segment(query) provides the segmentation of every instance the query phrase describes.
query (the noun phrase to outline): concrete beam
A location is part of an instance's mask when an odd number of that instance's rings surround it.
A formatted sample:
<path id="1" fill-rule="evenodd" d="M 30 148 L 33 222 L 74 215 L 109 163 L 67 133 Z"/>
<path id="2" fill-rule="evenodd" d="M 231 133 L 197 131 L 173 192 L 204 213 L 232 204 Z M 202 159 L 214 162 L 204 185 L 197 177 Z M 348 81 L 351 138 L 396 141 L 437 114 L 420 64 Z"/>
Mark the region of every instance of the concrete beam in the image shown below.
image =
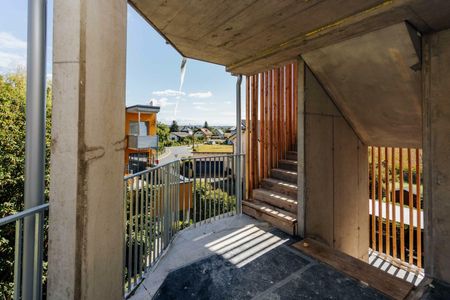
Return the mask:
<path id="1" fill-rule="evenodd" d="M 450 237 L 450 113 L 450 29 L 425 36 L 423 43 L 422 96 L 423 104 L 423 139 L 424 189 L 425 229 L 425 272 L 430 276 L 450 283 Z"/>
<path id="2" fill-rule="evenodd" d="M 123 182 L 125 133 L 125 65 L 127 4 L 125 0 L 54 0 L 53 95 L 49 242 L 48 299 L 123 299 L 123 266 Z"/>

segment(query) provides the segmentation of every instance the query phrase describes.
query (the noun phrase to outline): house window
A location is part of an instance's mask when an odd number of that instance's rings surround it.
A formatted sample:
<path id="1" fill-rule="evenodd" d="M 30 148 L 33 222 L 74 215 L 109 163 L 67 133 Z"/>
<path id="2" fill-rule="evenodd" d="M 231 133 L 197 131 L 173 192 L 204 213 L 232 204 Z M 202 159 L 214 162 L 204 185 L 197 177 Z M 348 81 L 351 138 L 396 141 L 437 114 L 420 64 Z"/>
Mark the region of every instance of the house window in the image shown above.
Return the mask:
<path id="1" fill-rule="evenodd" d="M 149 125 L 148 122 L 143 122 L 131 121 L 130 123 L 130 127 L 129 134 L 132 135 L 139 135 L 144 136 L 148 135 L 148 129 Z"/>
<path id="2" fill-rule="evenodd" d="M 149 154 L 147 153 L 133 153 L 129 154 L 129 165 L 128 165 L 130 174 L 131 173 L 136 173 L 145 170 L 149 165 Z"/>

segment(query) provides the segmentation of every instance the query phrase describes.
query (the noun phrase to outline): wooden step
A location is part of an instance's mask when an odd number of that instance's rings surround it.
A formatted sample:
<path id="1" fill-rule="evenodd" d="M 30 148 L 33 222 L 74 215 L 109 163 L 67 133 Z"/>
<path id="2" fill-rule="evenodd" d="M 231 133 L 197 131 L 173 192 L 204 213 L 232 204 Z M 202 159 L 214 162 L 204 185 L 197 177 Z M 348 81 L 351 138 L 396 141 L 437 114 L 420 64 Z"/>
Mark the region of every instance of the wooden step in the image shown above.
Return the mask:
<path id="1" fill-rule="evenodd" d="M 253 190 L 252 194 L 253 199 L 260 201 L 295 214 L 297 213 L 297 203 L 296 199 L 293 199 L 286 195 L 278 193 L 268 190 L 260 188 Z"/>
<path id="2" fill-rule="evenodd" d="M 286 154 L 286 159 L 291 160 L 297 161 L 298 159 L 297 152 L 295 151 L 288 151 Z"/>
<path id="3" fill-rule="evenodd" d="M 276 192 L 282 194 L 289 196 L 294 199 L 297 199 L 297 185 L 289 182 L 272 178 L 267 178 L 262 180 L 261 185 L 262 188 Z"/>
<path id="4" fill-rule="evenodd" d="M 272 169 L 271 172 L 271 177 L 277 179 L 292 183 L 297 184 L 297 172 L 290 171 L 281 169 Z"/>
<path id="5" fill-rule="evenodd" d="M 322 262 L 331 266 L 347 275 L 365 283 L 369 286 L 383 293 L 391 299 L 405 299 L 410 293 L 414 286 L 414 285 L 408 282 L 372 266 L 363 261 L 331 248 L 312 239 L 308 238 L 292 245 L 295 248 Z"/>
<path id="6" fill-rule="evenodd" d="M 287 160 L 283 159 L 278 162 L 278 168 L 287 170 L 297 172 L 297 161 L 291 160 Z"/>
<path id="7" fill-rule="evenodd" d="M 251 200 L 249 201 L 243 201 L 243 211 L 244 213 L 257 219 L 265 221 L 271 224 L 275 227 L 293 236 L 296 232 L 297 221 L 295 215 L 291 213 L 264 203 L 260 202 L 256 200 Z"/>

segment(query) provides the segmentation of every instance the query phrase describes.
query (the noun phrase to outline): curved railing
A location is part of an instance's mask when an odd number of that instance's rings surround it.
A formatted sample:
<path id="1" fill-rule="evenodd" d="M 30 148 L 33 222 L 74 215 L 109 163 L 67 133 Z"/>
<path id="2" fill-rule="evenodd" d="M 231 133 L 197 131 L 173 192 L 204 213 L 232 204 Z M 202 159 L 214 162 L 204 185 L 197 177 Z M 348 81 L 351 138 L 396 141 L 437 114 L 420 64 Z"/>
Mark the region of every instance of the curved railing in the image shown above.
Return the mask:
<path id="1" fill-rule="evenodd" d="M 244 173 L 244 154 L 238 155 L 224 155 L 188 158 L 175 161 L 124 177 L 124 217 L 125 225 L 124 246 L 124 292 L 125 298 L 134 290 L 143 279 L 150 268 L 154 265 L 164 252 L 177 232 L 188 227 L 194 227 L 241 212 L 242 195 L 244 187 L 242 177 Z"/>
<path id="2" fill-rule="evenodd" d="M 14 260 L 13 271 L 9 273 L 8 264 L 5 263 L 2 267 L 3 272 L 2 277 L 4 283 L 9 280 L 13 285 L 13 299 L 23 299 L 27 298 L 38 299 L 42 299 L 43 293 L 43 278 L 44 248 L 44 222 L 45 214 L 49 207 L 48 202 L 41 205 L 24 210 L 9 216 L 4 217 L 0 219 L 0 243 L 2 255 L 6 255 L 1 259 L 7 259 L 9 245 L 13 244 L 11 239 L 14 237 Z M 31 235 L 32 239 L 27 241 L 33 244 L 34 252 L 30 257 L 24 257 L 24 242 L 23 233 L 25 227 L 29 228 L 32 223 L 35 232 Z M 33 273 L 30 280 L 23 282 L 23 263 L 24 259 L 33 261 Z M 8 300 L 11 295 L 3 295 Z"/>

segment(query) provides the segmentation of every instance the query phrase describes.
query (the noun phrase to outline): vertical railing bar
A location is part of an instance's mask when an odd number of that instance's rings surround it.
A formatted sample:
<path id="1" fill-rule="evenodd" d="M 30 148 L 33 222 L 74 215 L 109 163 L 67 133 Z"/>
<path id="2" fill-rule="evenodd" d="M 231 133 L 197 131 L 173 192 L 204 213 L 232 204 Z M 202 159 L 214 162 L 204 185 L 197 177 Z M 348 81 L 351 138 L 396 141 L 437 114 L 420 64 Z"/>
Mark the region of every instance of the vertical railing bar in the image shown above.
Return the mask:
<path id="1" fill-rule="evenodd" d="M 231 161 L 230 174 L 231 185 L 230 186 L 230 193 L 235 193 L 234 186 L 234 180 L 235 176 L 234 172 L 236 168 L 235 167 L 235 159 L 234 155 L 231 155 L 230 157 Z M 236 208 L 236 206 L 234 202 L 233 202 L 231 206 L 232 206 L 231 215 L 235 214 Z M 237 198 L 235 197 L 237 196 L 236 194 L 234 195 L 235 203 Z M 233 199 L 233 197 L 230 198 Z"/>
<path id="2" fill-rule="evenodd" d="M 214 160 L 214 194 L 213 211 L 213 217 L 215 221 L 216 219 L 217 214 L 216 207 L 217 198 L 216 196 L 218 187 L 220 188 L 220 180 L 218 185 L 218 186 L 216 185 L 217 181 L 218 181 L 217 170 L 217 159 L 215 155 Z"/>
<path id="3" fill-rule="evenodd" d="M 135 196 L 135 206 L 134 223 L 133 221 L 135 237 L 134 240 L 134 257 L 133 261 L 134 265 L 134 281 L 133 285 L 136 285 L 137 276 L 138 272 L 138 237 L 139 225 L 138 221 L 139 203 L 139 178 L 138 176 L 134 177 Z"/>
<path id="4" fill-rule="evenodd" d="M 191 208 L 192 202 L 191 203 L 192 188 L 193 190 L 192 183 L 191 172 L 189 172 L 191 164 L 191 159 L 189 159 L 188 162 L 188 200 L 187 225 L 190 226 L 190 221 L 191 215 L 190 217 L 191 212 Z"/>
<path id="5" fill-rule="evenodd" d="M 133 221 L 133 192 L 134 178 L 128 181 L 128 182 L 130 197 L 129 213 L 128 228 L 129 232 L 128 233 L 128 269 L 127 267 L 128 273 L 128 292 L 132 291 L 131 290 L 132 265 L 132 247 L 133 239 L 132 241 Z M 131 186 L 129 185 L 130 181 L 131 182 Z"/>
<path id="6" fill-rule="evenodd" d="M 203 179 L 205 193 L 204 204 L 204 212 L 203 210 L 204 216 L 202 217 L 204 225 L 206 223 L 207 205 L 208 192 L 207 181 L 207 157 L 203 158 L 204 164 L 204 181 Z"/>
<path id="7" fill-rule="evenodd" d="M 194 174 L 193 183 L 193 220 L 194 228 L 196 227 L 197 219 L 197 197 L 196 193 L 197 177 L 197 161 L 195 157 L 193 160 L 193 176 Z"/>
<path id="8" fill-rule="evenodd" d="M 421 222 L 421 178 L 420 171 L 421 173 L 420 162 L 421 162 L 420 155 L 420 149 L 416 149 L 416 197 L 417 225 L 417 230 L 416 228 L 417 237 L 416 242 L 417 240 L 417 265 L 420 269 L 422 266 L 422 249 L 421 244 L 422 238 L 421 233 L 422 235 Z"/>
<path id="9" fill-rule="evenodd" d="M 34 266 L 33 283 L 33 299 L 38 300 L 41 298 L 42 278 L 42 238 L 43 240 L 42 233 L 42 228 L 43 212 L 39 212 L 35 214 L 35 236 L 34 253 L 33 262 Z"/>
<path id="10" fill-rule="evenodd" d="M 226 174 L 226 184 L 227 194 L 227 216 L 231 215 L 230 214 L 231 209 L 230 196 L 230 173 L 229 175 L 230 168 L 230 156 L 227 156 L 226 159 L 227 163 Z"/>
<path id="11" fill-rule="evenodd" d="M 144 219 L 145 227 L 145 232 L 144 239 L 145 237 L 144 250 L 144 258 L 145 260 L 144 273 L 147 272 L 150 263 L 149 258 L 150 260 L 150 255 L 149 250 L 150 252 L 149 242 L 150 238 L 149 221 L 149 179 L 149 172 L 145 172 L 145 191 L 144 195 L 145 209 L 145 215 Z"/>
<path id="12" fill-rule="evenodd" d="M 378 220 L 378 251 L 383 254 L 383 229 L 382 224 L 383 220 L 382 211 L 382 181 L 381 177 L 382 171 L 382 154 L 381 147 L 378 147 L 378 152 L 377 150 L 378 156 L 378 213 L 379 211 Z"/>
<path id="13" fill-rule="evenodd" d="M 155 260 L 155 255 L 156 237 L 156 233 L 155 226 L 156 216 L 155 212 L 156 208 L 155 193 L 156 193 L 155 186 L 155 170 L 152 170 L 150 174 L 150 184 L 151 182 L 150 189 L 150 200 L 149 198 L 150 206 L 150 247 L 151 245 L 150 254 L 150 262 L 151 266 Z"/>
<path id="14" fill-rule="evenodd" d="M 165 182 L 165 178 L 162 175 L 162 168 L 158 168 L 158 194 L 157 198 L 158 214 L 158 258 L 160 255 L 162 250 L 163 236 L 163 216 L 162 199 L 164 195 L 163 192 L 165 192 L 161 189 L 164 187 L 163 183 Z"/>
<path id="15" fill-rule="evenodd" d="M 124 223 L 124 234 L 123 255 L 123 270 L 122 274 L 123 286 L 124 287 L 123 291 L 124 293 L 126 292 L 126 288 L 125 288 L 127 283 L 126 279 L 125 266 L 128 270 L 127 259 L 126 261 L 127 239 L 127 211 L 128 207 L 127 202 L 127 181 L 125 178 L 123 185 L 123 208 L 124 214 L 123 219 Z"/>
<path id="16" fill-rule="evenodd" d="M 183 220 L 182 224 L 182 228 L 184 228 L 186 224 L 186 183 L 185 162 L 183 159 L 180 164 L 181 164 L 183 181 L 182 187 L 182 191 L 179 192 L 182 194 L 183 203 L 182 212 L 182 220 Z"/>
<path id="17" fill-rule="evenodd" d="M 22 268 L 22 262 L 23 240 L 22 219 L 16 220 L 15 245 L 15 249 L 14 272 L 14 299 L 21 299 L 21 290 Z"/>
<path id="18" fill-rule="evenodd" d="M 209 157 L 209 183 L 210 191 L 208 199 L 209 199 L 208 203 L 209 205 L 208 218 L 208 222 L 211 223 L 211 219 L 212 199 L 212 194 L 214 191 L 213 185 L 214 186 L 215 186 L 215 182 L 213 182 L 212 175 L 212 169 L 211 165 L 212 159 L 213 158 Z"/>
<path id="19" fill-rule="evenodd" d="M 140 197 L 140 212 L 139 221 L 140 225 L 139 234 L 139 239 L 140 243 L 139 248 L 140 252 L 139 257 L 139 269 L 138 267 L 139 273 L 139 277 L 142 277 L 143 268 L 143 264 L 144 248 L 143 249 L 144 240 L 143 233 L 145 232 L 144 225 L 144 184 L 143 175 L 139 175 L 140 185 L 140 191 L 139 189 Z"/>
<path id="20" fill-rule="evenodd" d="M 413 255 L 414 247 L 413 249 L 414 241 L 414 236 L 413 231 L 414 227 L 413 218 L 413 199 L 412 178 L 412 164 L 411 159 L 412 153 L 411 148 L 408 148 L 408 192 L 409 200 L 408 198 L 409 210 L 409 264 L 413 264 Z"/>
<path id="21" fill-rule="evenodd" d="M 400 259 L 405 262 L 405 238 L 404 217 L 404 181 L 403 160 L 403 148 L 399 148 L 399 169 L 400 173 L 399 180 L 399 186 L 400 194 L 399 192 L 400 211 Z"/>

